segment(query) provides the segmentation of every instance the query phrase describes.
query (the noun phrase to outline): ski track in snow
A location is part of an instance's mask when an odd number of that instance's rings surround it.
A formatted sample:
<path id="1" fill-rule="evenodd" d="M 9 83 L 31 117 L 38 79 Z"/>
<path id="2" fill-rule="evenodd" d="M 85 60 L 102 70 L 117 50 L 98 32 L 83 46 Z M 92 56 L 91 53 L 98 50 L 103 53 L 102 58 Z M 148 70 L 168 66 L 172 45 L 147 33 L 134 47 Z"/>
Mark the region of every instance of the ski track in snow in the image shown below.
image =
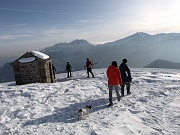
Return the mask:
<path id="1" fill-rule="evenodd" d="M 150 134 L 159 135 L 180 135 L 180 84 L 180 70 L 160 69 L 131 69 L 133 80 L 131 87 L 132 94 L 124 97 L 116 104 L 112 107 L 107 107 L 108 102 L 108 89 L 107 84 L 106 69 L 93 69 L 96 78 L 86 78 L 86 72 L 82 71 L 77 71 L 72 73 L 73 77 L 71 78 L 65 78 L 66 74 L 57 74 L 55 83 L 50 84 L 44 83 L 38 83 L 16 86 L 15 82 L 1 83 L 0 86 L 0 99 L 1 103 L 0 110 L 0 135 L 13 134 L 19 134 L 17 135 L 28 134 L 38 135 L 40 134 L 53 135 L 57 134 L 62 135 L 116 135 L 120 134 L 123 135 L 146 135 Z M 76 111 L 80 108 L 87 105 L 92 105 L 93 108 L 89 116 L 85 116 L 82 120 L 78 121 Z M 113 93 L 113 102 L 116 103 L 117 99 L 115 93 Z"/>

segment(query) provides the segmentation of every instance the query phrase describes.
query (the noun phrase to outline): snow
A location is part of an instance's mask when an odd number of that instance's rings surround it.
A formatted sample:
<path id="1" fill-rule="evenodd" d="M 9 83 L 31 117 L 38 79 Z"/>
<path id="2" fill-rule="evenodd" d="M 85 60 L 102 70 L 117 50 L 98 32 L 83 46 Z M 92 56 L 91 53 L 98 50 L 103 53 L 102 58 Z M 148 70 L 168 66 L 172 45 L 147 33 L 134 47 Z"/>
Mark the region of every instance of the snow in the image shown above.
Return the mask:
<path id="1" fill-rule="evenodd" d="M 20 63 L 24 63 L 31 62 L 35 60 L 35 57 L 29 57 L 25 58 L 22 58 L 18 60 Z"/>
<path id="2" fill-rule="evenodd" d="M 57 74 L 55 83 L 38 83 L 16 86 L 15 82 L 1 83 L 0 86 L 0 134 L 3 135 L 7 134 L 20 135 L 30 134 L 37 135 L 41 134 L 48 135 L 148 135 L 152 134 L 157 135 L 180 135 L 180 77 L 180 70 L 162 69 L 140 69 L 131 68 L 133 80 L 131 87 L 132 94 L 124 97 L 117 103 L 115 92 L 113 94 L 113 102 L 116 103 L 113 107 L 107 107 L 108 101 L 108 91 L 107 84 L 106 69 L 93 69 L 96 78 L 86 78 L 87 75 L 85 71 L 77 71 L 72 73 L 73 77 L 69 79 L 67 78 L 65 73 Z M 87 105 L 92 105 L 93 108 L 89 115 L 78 121 L 76 110 Z"/>
<path id="3" fill-rule="evenodd" d="M 31 51 L 32 54 L 37 57 L 41 59 L 45 59 L 44 60 L 49 58 L 49 56 L 45 54 L 38 51 Z"/>

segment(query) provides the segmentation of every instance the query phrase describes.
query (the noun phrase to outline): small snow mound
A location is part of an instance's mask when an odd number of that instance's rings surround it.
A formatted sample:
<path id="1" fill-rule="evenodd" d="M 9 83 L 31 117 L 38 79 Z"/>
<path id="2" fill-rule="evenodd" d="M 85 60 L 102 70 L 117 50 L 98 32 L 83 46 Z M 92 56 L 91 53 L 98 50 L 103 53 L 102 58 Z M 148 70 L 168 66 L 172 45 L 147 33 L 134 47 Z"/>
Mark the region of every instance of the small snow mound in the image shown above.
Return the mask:
<path id="1" fill-rule="evenodd" d="M 38 51 L 31 51 L 32 54 L 37 57 L 41 59 L 45 59 L 44 60 L 49 58 L 49 56 L 45 54 Z"/>

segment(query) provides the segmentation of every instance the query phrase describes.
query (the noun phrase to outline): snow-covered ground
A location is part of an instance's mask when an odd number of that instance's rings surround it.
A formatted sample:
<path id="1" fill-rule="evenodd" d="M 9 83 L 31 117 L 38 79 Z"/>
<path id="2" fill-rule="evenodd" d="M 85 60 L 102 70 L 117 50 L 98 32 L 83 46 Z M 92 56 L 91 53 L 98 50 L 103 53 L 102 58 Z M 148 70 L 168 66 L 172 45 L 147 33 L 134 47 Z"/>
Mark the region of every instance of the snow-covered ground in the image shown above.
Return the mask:
<path id="1" fill-rule="evenodd" d="M 180 135 L 180 70 L 160 69 L 131 69 L 133 80 L 131 87 L 132 94 L 127 96 L 123 97 L 121 101 L 116 104 L 112 107 L 107 107 L 108 101 L 108 91 L 107 84 L 106 69 L 93 69 L 96 78 L 86 78 L 86 71 L 81 71 L 73 72 L 73 77 L 70 79 L 66 78 L 66 74 L 58 74 L 57 76 L 56 82 L 51 84 L 43 83 L 39 83 L 16 86 L 15 82 L 3 83 L 0 84 L 0 135 L 4 135 L 8 134 L 13 135 L 25 135 L 29 134 L 38 135 L 44 134 L 45 135 Z M 77 109 L 87 105 L 92 105 L 93 108 L 89 116 L 79 121 L 77 119 Z M 113 94 L 115 104 L 117 101 L 115 93 Z"/>

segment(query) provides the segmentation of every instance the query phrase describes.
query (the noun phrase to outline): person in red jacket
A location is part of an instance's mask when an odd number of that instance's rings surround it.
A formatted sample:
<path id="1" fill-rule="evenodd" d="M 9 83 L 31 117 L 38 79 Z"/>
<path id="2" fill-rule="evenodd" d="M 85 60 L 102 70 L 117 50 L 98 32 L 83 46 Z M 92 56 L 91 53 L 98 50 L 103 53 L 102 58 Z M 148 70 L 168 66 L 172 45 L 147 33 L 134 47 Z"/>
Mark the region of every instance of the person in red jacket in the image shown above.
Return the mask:
<path id="1" fill-rule="evenodd" d="M 89 73 L 91 73 L 93 79 L 94 78 L 95 78 L 93 73 L 92 70 L 92 65 L 93 65 L 91 61 L 90 62 L 89 58 L 87 58 L 86 65 L 83 67 L 87 69 L 87 74 L 88 74 L 87 78 L 89 78 Z"/>
<path id="2" fill-rule="evenodd" d="M 120 95 L 118 90 L 118 86 L 120 83 L 120 87 L 122 85 L 122 81 L 121 74 L 116 61 L 111 62 L 113 63 L 108 67 L 106 74 L 107 73 L 108 80 L 109 96 L 109 105 L 107 106 L 113 106 L 112 96 L 112 92 L 113 88 L 114 87 L 117 97 L 118 101 L 120 101 Z"/>

